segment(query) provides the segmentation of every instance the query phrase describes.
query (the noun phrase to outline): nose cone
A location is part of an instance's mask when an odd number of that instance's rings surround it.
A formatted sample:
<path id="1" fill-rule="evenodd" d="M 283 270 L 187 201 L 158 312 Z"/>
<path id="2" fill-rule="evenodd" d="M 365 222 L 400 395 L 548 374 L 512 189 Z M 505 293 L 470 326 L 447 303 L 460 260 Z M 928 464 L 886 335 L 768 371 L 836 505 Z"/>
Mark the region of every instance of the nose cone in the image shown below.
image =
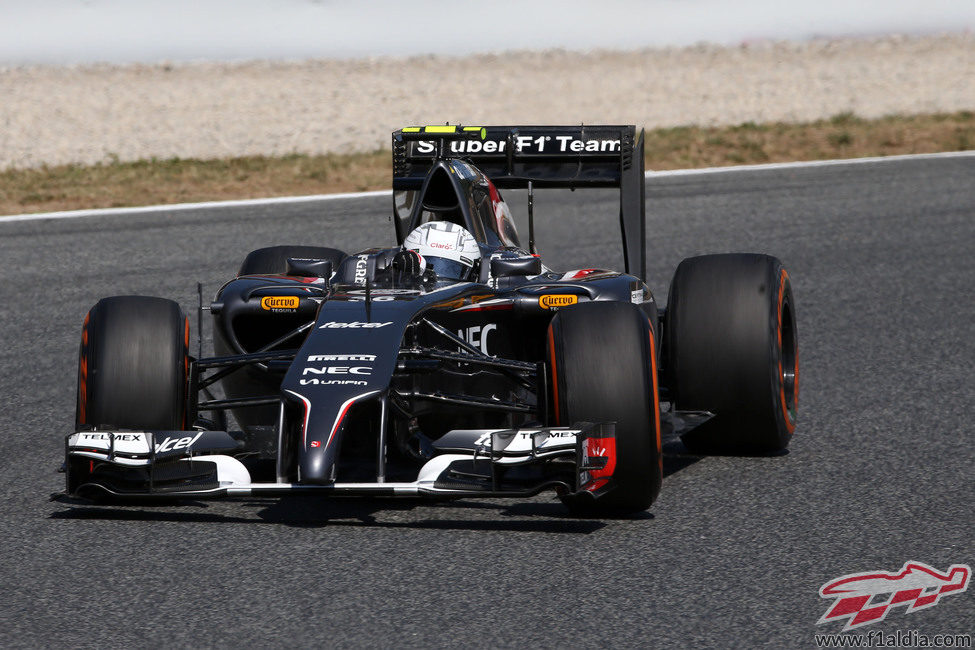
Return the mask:
<path id="1" fill-rule="evenodd" d="M 299 465 L 299 482 L 303 484 L 309 484 L 322 485 L 332 483 L 331 472 L 333 462 L 331 450 L 327 448 L 322 443 L 322 446 L 309 446 L 302 450 Z"/>

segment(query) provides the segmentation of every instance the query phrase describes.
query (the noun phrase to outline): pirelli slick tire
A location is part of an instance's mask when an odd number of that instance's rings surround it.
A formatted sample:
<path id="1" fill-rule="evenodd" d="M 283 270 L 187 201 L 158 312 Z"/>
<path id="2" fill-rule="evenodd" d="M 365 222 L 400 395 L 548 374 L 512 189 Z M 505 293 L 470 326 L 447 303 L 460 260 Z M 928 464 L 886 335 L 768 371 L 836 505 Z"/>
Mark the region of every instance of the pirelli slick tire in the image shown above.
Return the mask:
<path id="1" fill-rule="evenodd" d="M 683 435 L 683 442 L 691 451 L 709 453 L 768 453 L 786 449 L 795 430 L 798 395 L 798 345 L 795 308 L 788 274 L 779 259 L 762 254 L 723 254 L 686 258 L 677 268 L 670 289 L 666 320 L 664 350 L 671 393 L 678 410 L 706 410 L 716 414 L 713 419 Z"/>
<path id="2" fill-rule="evenodd" d="M 332 262 L 333 269 L 337 269 L 340 262 L 346 257 L 345 253 L 337 249 L 311 246 L 272 246 L 258 249 L 251 252 L 245 257 L 238 272 L 238 276 L 251 275 L 268 275 L 285 274 L 287 270 L 287 258 L 327 259 Z"/>
<path id="3" fill-rule="evenodd" d="M 658 496 L 662 480 L 662 462 L 654 334 L 645 314 L 632 304 L 613 302 L 590 302 L 560 310 L 553 318 L 548 331 L 548 363 L 550 370 L 550 391 L 554 424 L 564 426 L 580 422 L 615 422 L 616 464 L 611 488 L 597 498 L 563 497 L 563 501 L 574 513 L 588 515 L 622 515 L 646 510 Z"/>
<path id="4" fill-rule="evenodd" d="M 187 386 L 189 322 L 176 302 L 160 298 L 139 296 L 119 296 L 102 299 L 88 313 L 84 322 L 80 349 L 76 417 L 76 431 L 91 425 L 125 429 L 184 430 Z"/>

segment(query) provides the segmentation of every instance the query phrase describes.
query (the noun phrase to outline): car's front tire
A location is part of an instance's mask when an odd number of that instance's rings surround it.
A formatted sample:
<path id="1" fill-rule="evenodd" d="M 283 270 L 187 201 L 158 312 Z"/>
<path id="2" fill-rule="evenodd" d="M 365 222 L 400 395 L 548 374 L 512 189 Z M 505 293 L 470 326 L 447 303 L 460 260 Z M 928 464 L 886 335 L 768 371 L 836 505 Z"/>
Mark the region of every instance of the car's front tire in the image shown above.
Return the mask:
<path id="1" fill-rule="evenodd" d="M 646 510 L 658 495 L 662 480 L 662 464 L 657 383 L 655 339 L 648 320 L 643 312 L 629 303 L 611 302 L 590 302 L 561 310 L 553 317 L 548 332 L 548 360 L 554 425 L 566 426 L 581 422 L 615 422 L 616 465 L 613 475 L 615 487 L 597 499 L 563 498 L 563 502 L 575 513 L 591 515 L 620 515 Z"/>
<path id="2" fill-rule="evenodd" d="M 88 313 L 84 323 L 80 348 L 75 430 L 91 426 L 103 426 L 122 429 L 185 430 L 189 325 L 178 304 L 170 300 L 141 296 L 118 296 L 101 299 Z"/>

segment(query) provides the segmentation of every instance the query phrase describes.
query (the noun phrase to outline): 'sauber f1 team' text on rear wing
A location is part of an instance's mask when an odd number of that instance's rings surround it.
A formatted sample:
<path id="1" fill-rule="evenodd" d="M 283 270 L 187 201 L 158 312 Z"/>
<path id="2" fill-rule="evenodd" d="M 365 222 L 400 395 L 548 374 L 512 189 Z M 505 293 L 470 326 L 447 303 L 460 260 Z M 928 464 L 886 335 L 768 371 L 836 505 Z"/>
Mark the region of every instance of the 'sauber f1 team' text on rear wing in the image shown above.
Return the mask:
<path id="1" fill-rule="evenodd" d="M 588 188 L 611 187 L 620 189 L 620 222 L 626 271 L 646 279 L 644 136 L 631 125 L 521 126 L 466 127 L 458 125 L 406 127 L 392 134 L 394 204 L 396 193 L 420 190 L 427 173 L 438 157 L 462 158 L 476 165 L 500 189 L 542 188 Z M 397 226 L 401 230 L 406 226 L 400 222 Z"/>

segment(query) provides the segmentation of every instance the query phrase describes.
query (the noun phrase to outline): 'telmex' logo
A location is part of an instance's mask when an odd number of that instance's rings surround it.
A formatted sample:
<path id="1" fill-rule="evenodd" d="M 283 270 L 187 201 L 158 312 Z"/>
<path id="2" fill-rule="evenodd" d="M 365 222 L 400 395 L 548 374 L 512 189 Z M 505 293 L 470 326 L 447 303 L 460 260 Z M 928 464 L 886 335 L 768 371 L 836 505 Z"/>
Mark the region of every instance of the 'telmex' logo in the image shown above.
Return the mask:
<path id="1" fill-rule="evenodd" d="M 264 310 L 273 311 L 292 311 L 297 309 L 300 302 L 300 298 L 296 296 L 266 296 L 261 299 L 261 306 Z"/>

